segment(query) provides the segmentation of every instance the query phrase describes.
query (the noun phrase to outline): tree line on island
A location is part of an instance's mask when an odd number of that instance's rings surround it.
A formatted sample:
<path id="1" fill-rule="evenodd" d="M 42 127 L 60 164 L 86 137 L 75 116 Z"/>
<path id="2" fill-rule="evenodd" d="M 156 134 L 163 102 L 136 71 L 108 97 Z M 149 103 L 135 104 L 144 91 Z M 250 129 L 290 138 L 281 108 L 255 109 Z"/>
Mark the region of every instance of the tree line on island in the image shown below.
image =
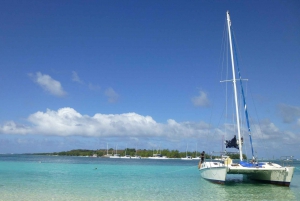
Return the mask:
<path id="1" fill-rule="evenodd" d="M 171 150 L 167 149 L 159 150 L 151 150 L 141 149 L 137 150 L 133 148 L 129 148 L 122 150 L 118 150 L 118 154 L 122 156 L 127 155 L 133 156 L 138 155 L 145 158 L 153 156 L 155 154 L 160 154 L 169 158 L 182 158 L 186 157 L 186 155 L 190 156 L 194 158 L 199 157 L 201 153 L 199 152 L 180 152 L 177 150 Z M 49 155 L 68 156 L 86 156 L 84 157 L 92 156 L 103 157 L 107 155 L 107 153 L 112 155 L 116 152 L 111 148 L 108 150 L 104 149 L 92 150 L 82 149 L 78 149 L 67 151 L 48 153 L 42 153 L 42 155 Z M 239 154 L 237 153 L 228 153 L 227 155 L 231 157 L 233 159 L 239 159 Z M 205 153 L 205 157 L 206 159 L 213 158 L 211 159 L 220 158 L 220 155 L 215 155 L 217 156 L 206 154 Z M 243 159 L 247 159 L 246 155 L 243 154 Z"/>

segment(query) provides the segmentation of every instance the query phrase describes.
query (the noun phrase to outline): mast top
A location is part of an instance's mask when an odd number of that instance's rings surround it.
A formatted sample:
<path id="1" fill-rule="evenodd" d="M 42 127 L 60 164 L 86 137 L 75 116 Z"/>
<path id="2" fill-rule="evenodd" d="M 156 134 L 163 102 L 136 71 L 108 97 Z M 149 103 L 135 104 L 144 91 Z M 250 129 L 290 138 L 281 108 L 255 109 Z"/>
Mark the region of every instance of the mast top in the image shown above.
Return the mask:
<path id="1" fill-rule="evenodd" d="M 231 26 L 230 15 L 229 16 L 229 11 L 227 10 L 226 14 L 227 12 L 227 21 L 229 22 L 229 26 Z"/>

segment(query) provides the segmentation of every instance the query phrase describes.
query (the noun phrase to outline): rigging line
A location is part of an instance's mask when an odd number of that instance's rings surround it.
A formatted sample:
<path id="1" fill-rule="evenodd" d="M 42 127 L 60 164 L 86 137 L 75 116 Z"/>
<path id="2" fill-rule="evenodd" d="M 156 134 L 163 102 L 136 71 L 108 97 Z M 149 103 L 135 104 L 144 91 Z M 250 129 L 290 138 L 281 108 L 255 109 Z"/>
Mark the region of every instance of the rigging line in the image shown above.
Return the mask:
<path id="1" fill-rule="evenodd" d="M 212 115 L 213 111 L 212 113 L 213 108 L 212 107 L 211 114 L 209 122 L 209 127 L 208 132 L 206 136 L 206 145 L 209 144 L 208 142 L 210 138 L 209 137 L 211 134 L 212 120 Z"/>
<path id="2" fill-rule="evenodd" d="M 251 131 L 249 122 L 248 115 L 247 107 L 244 93 L 242 82 L 242 80 L 239 67 L 238 59 L 237 55 L 236 55 L 235 55 L 237 67 L 240 83 L 241 90 L 243 98 L 244 108 L 248 130 L 250 140 L 252 155 L 253 159 L 255 159 L 254 154 L 253 148 L 252 141 Z M 235 37 L 234 37 L 233 38 L 233 46 L 235 51 L 233 52 L 236 54 Z M 233 37 L 234 35 L 233 33 Z"/>
<path id="3" fill-rule="evenodd" d="M 223 77 L 223 72 L 227 69 L 227 73 L 228 75 L 228 70 L 227 68 L 223 68 L 225 67 L 224 62 L 227 63 L 229 62 L 225 62 L 226 57 L 226 53 L 228 56 L 228 38 L 226 36 L 226 24 L 227 20 L 225 16 L 225 21 L 223 29 L 223 33 L 221 47 L 219 60 L 219 64 L 221 71 L 217 71 L 220 72 L 219 77 L 220 75 L 220 80 L 225 80 L 221 77 Z M 214 131 L 212 138 L 214 139 L 215 135 L 215 133 Z M 220 121 L 219 119 L 217 126 L 218 127 L 219 127 Z M 210 120 L 210 126 L 211 124 L 211 118 Z M 211 117 L 212 119 L 212 115 L 211 113 Z M 226 129 L 225 132 L 226 134 Z"/>
<path id="4" fill-rule="evenodd" d="M 250 87 L 249 89 L 252 101 L 252 103 L 254 107 L 255 112 L 257 120 L 258 123 L 257 123 L 260 130 L 260 132 L 257 132 L 261 134 L 261 138 L 264 139 L 265 139 L 264 137 L 264 133 L 262 131 L 261 125 L 259 120 L 260 118 L 259 119 L 257 109 L 256 107 L 253 96 L 251 89 Z M 267 152 L 268 156 L 270 152 L 269 151 L 267 148 L 265 141 L 266 140 L 261 140 L 261 141 L 263 144 L 263 148 L 266 154 Z"/>
<path id="5" fill-rule="evenodd" d="M 227 68 L 226 75 L 226 79 L 230 78 L 229 77 L 229 40 L 227 36 L 226 39 L 227 37 L 226 50 L 226 60 L 227 58 L 226 65 L 226 70 Z M 227 81 L 225 86 L 226 88 L 225 92 L 226 90 L 225 99 L 226 112 L 225 115 L 226 115 L 225 118 L 225 123 L 227 122 L 228 114 L 228 84 Z M 227 137 L 227 127 L 225 127 L 225 140 Z"/>
<path id="6" fill-rule="evenodd" d="M 212 106 L 211 109 L 210 117 L 209 122 L 209 126 L 208 131 L 206 135 L 204 134 L 206 138 L 205 142 L 204 143 L 206 146 L 208 144 L 208 140 L 211 132 L 210 131 L 211 128 L 210 128 L 212 125 L 212 119 L 214 106 Z"/>
<path id="7" fill-rule="evenodd" d="M 252 103 L 254 106 L 256 117 L 258 121 L 258 125 L 260 130 L 261 131 L 262 131 L 261 126 L 259 122 L 259 121 L 256 105 L 254 103 L 253 93 L 252 92 L 250 87 L 249 86 L 250 96 L 251 94 Z M 266 146 L 265 147 L 265 142 L 264 140 L 262 141 L 264 145 L 263 147 L 264 151 L 264 152 L 268 154 L 270 153 Z M 235 40 L 235 45 L 236 45 L 235 47 L 238 53 L 240 53 L 238 44 Z M 238 54 L 240 59 L 239 60 L 239 61 L 243 60 L 242 55 L 243 54 Z M 254 128 L 256 131 L 256 133 L 259 132 L 257 128 L 257 126 L 255 126 L 251 128 Z M 234 40 L 236 38 L 234 32 L 234 30 L 232 30 L 233 34 L 234 38 L 233 36 Z M 251 123 L 251 125 L 255 125 L 255 123 L 253 123 L 253 121 L 249 119 L 249 120 Z M 262 139 L 264 139 L 264 136 L 262 132 L 261 132 L 260 132 L 262 137 Z M 247 68 L 243 69 L 247 72 Z"/>
<path id="8" fill-rule="evenodd" d="M 223 33 L 223 37 L 222 39 L 220 55 L 219 60 L 219 64 L 217 65 L 221 65 L 221 72 L 219 76 L 222 77 L 224 59 L 224 55 L 226 48 L 226 41 L 224 40 L 228 40 L 226 36 L 226 24 L 225 22 L 224 24 Z M 206 145 L 208 140 L 209 138 L 210 140 L 209 136 L 211 136 L 211 132 L 212 122 L 213 115 L 214 105 L 213 105 L 211 110 L 209 122 L 209 127 L 208 131 L 206 135 Z M 225 21 L 226 23 L 226 18 L 225 17 Z M 211 137 L 214 138 L 214 137 L 215 136 Z"/>
<path id="9" fill-rule="evenodd" d="M 225 58 L 224 53 L 225 55 L 225 50 L 228 50 L 227 45 L 228 47 L 228 38 L 226 36 L 226 18 L 225 16 L 225 21 L 223 30 L 223 34 L 221 46 L 220 56 L 219 61 L 219 66 L 220 64 L 221 63 L 221 67 L 220 76 L 220 80 L 225 80 L 222 77 L 224 68 L 222 67 L 224 67 L 223 63 L 224 65 L 224 60 Z M 222 59 L 222 63 L 221 61 L 221 57 Z"/>
<path id="10" fill-rule="evenodd" d="M 219 127 L 222 117 L 224 113 L 225 109 L 223 109 L 223 111 L 221 115 L 217 124 L 217 127 Z M 212 139 L 215 139 L 215 137 L 217 130 L 215 129 L 213 133 Z M 226 127 L 226 126 L 225 125 L 225 127 Z"/>

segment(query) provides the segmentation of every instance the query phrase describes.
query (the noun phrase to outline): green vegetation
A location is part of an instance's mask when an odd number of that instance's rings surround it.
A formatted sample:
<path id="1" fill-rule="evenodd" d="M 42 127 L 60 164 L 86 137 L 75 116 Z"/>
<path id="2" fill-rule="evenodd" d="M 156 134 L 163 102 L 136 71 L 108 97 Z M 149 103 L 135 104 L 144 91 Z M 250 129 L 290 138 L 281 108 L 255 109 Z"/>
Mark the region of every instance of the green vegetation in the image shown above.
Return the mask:
<path id="1" fill-rule="evenodd" d="M 118 154 L 122 155 L 120 156 L 128 155 L 134 156 L 136 154 L 142 157 L 149 157 L 154 155 L 152 154 L 160 154 L 169 158 L 181 158 L 186 156 L 186 152 L 180 152 L 177 150 L 171 150 L 167 149 L 159 150 L 147 150 L 145 149 L 141 150 L 141 149 L 136 151 L 136 149 L 132 148 L 128 148 L 124 150 L 118 150 Z M 61 152 L 47 153 L 41 153 L 38 155 L 49 155 L 70 156 L 92 156 L 95 154 L 99 157 L 103 156 L 107 154 L 107 150 L 101 149 L 97 150 L 77 149 L 75 150 L 65 151 Z M 190 156 L 195 157 L 200 156 L 200 152 L 191 152 L 187 152 L 187 155 Z M 233 159 L 239 159 L 239 154 L 237 153 L 235 154 L 227 154 Z M 114 151 L 111 147 L 108 151 L 109 154 L 113 154 L 115 152 Z M 211 156 L 207 154 L 206 153 L 204 158 L 209 159 Z M 220 156 L 212 156 L 213 160 L 214 158 L 220 158 Z M 247 159 L 246 155 L 243 154 L 244 159 Z"/>

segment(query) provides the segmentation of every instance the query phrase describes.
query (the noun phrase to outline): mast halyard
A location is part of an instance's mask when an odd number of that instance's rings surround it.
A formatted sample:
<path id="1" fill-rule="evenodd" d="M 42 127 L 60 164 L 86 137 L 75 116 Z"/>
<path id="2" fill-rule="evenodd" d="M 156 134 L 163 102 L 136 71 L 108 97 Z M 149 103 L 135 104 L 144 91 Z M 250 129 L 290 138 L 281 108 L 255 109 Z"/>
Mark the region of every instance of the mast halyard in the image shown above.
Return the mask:
<path id="1" fill-rule="evenodd" d="M 230 30 L 231 23 L 230 18 L 229 11 L 227 11 L 227 18 L 228 34 L 230 46 L 231 59 L 232 67 L 233 80 L 234 94 L 235 99 L 236 117 L 237 124 L 238 136 L 238 143 L 239 147 L 240 161 L 242 161 L 243 160 L 242 153 L 241 139 L 240 128 L 239 112 L 238 107 L 237 88 L 236 86 L 235 69 L 234 63 L 233 50 L 232 45 L 231 32 L 231 28 Z"/>

